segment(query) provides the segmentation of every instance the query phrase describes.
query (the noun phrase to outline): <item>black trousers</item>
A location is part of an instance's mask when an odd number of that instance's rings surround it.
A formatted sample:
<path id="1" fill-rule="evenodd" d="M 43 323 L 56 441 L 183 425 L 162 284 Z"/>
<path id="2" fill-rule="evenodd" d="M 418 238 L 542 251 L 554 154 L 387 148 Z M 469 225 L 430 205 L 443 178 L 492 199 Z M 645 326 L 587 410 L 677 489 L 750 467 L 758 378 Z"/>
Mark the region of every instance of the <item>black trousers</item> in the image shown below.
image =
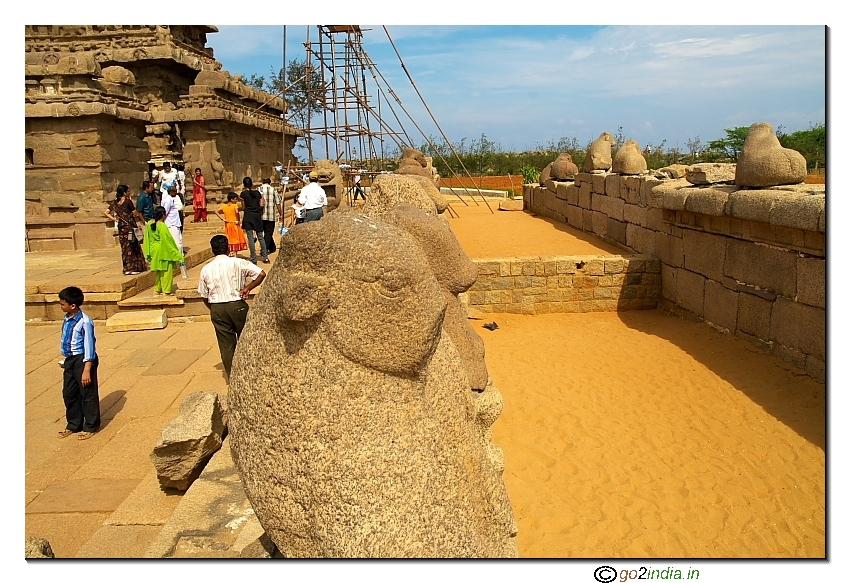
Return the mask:
<path id="1" fill-rule="evenodd" d="M 358 197 L 358 195 L 362 196 L 362 197 L 365 202 L 366 198 L 365 193 L 359 184 L 355 184 L 354 187 L 354 195 L 353 200 L 356 201 Z"/>
<path id="2" fill-rule="evenodd" d="M 99 430 L 101 421 L 100 416 L 97 371 L 98 365 L 98 357 L 92 362 L 90 372 L 90 382 L 88 386 L 82 386 L 82 376 L 84 368 L 84 355 L 77 355 L 65 358 L 63 380 L 63 398 L 66 410 L 67 429 L 73 432 L 85 431 L 94 432 Z"/>
<path id="3" fill-rule="evenodd" d="M 249 306 L 243 299 L 230 302 L 210 304 L 210 317 L 215 330 L 221 358 L 225 371 L 229 378 L 231 371 L 233 358 L 238 339 L 245 325 Z"/>
<path id="4" fill-rule="evenodd" d="M 271 221 L 263 220 L 263 234 L 265 241 L 266 245 L 267 253 L 272 253 L 276 251 L 276 245 L 274 241 L 274 234 L 276 223 L 275 221 Z"/>

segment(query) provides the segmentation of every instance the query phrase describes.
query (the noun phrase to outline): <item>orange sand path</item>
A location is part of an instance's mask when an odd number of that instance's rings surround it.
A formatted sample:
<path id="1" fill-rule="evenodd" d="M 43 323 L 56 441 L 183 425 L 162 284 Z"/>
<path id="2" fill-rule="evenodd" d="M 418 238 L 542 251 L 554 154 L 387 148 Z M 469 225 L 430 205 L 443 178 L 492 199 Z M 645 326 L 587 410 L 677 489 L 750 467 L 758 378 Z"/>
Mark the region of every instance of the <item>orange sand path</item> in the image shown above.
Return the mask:
<path id="1" fill-rule="evenodd" d="M 499 198 L 487 198 L 487 204 L 494 210 L 493 214 L 481 199 L 476 196 L 477 205 L 469 197 L 463 196 L 468 206 L 452 194 L 446 198 L 457 216 L 449 219 L 449 224 L 468 256 L 472 258 L 486 258 L 543 255 L 602 255 L 623 254 L 623 250 L 605 242 L 592 234 L 582 232 L 550 219 L 534 216 L 525 212 L 499 210 Z"/>
<path id="2" fill-rule="evenodd" d="M 824 387 L 775 357 L 762 353 L 739 338 L 721 335 L 706 325 L 680 320 L 658 310 L 642 312 L 537 315 L 487 314 L 487 321 L 495 320 L 501 328 L 492 332 L 481 328 L 482 321 L 470 320 L 485 340 L 489 371 L 506 404 L 495 425 L 493 442 L 503 448 L 506 460 L 505 480 L 519 526 L 518 545 L 522 557 L 825 557 L 825 522 Z"/>

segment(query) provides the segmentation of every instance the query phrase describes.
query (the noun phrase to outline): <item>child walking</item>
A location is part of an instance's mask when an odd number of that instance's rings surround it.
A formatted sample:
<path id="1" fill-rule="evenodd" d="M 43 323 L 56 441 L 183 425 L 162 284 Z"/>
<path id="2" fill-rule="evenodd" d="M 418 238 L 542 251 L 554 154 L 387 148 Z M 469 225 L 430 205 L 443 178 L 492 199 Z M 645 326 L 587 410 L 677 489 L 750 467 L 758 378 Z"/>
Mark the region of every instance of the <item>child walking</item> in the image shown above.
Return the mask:
<path id="1" fill-rule="evenodd" d="M 100 416 L 97 374 L 98 362 L 93 321 L 81 309 L 85 296 L 79 287 L 66 287 L 58 293 L 60 307 L 65 312 L 60 343 L 61 352 L 65 358 L 60 364 L 64 370 L 63 379 L 63 398 L 66 409 L 66 428 L 57 435 L 61 439 L 76 433 L 80 441 L 91 438 L 100 428 Z"/>
<path id="2" fill-rule="evenodd" d="M 154 219 L 146 224 L 143 248 L 146 258 L 150 264 L 150 270 L 156 272 L 156 277 L 154 291 L 155 295 L 173 294 L 173 276 L 175 263 L 182 263 L 185 259 L 168 227 L 164 223 L 167 213 L 161 205 L 154 209 Z"/>

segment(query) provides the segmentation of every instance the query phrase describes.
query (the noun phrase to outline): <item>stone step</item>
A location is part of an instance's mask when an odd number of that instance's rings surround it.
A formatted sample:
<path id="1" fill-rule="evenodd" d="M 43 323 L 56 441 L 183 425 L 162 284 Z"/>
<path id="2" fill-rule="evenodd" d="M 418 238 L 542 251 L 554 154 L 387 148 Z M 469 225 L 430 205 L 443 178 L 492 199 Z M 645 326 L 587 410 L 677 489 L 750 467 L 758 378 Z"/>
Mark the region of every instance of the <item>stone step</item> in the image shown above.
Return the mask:
<path id="1" fill-rule="evenodd" d="M 153 330 L 165 328 L 167 324 L 167 316 L 164 309 L 157 310 L 139 310 L 120 312 L 107 319 L 106 327 L 108 332 Z"/>
<path id="2" fill-rule="evenodd" d="M 184 301 L 175 295 L 146 295 L 139 296 L 135 296 L 117 302 L 119 309 L 165 306 L 183 305 Z"/>

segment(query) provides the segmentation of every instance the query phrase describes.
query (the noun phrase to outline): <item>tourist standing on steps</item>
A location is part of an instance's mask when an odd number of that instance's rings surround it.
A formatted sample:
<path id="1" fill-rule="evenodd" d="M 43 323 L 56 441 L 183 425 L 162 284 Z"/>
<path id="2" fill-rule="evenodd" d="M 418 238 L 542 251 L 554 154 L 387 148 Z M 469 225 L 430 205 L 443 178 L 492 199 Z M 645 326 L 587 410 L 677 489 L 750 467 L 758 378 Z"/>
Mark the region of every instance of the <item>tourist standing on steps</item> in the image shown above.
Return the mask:
<path id="1" fill-rule="evenodd" d="M 60 307 L 64 314 L 60 345 L 61 352 L 65 359 L 59 363 L 63 370 L 63 398 L 66 410 L 66 428 L 58 433 L 58 437 L 62 439 L 76 433 L 79 440 L 90 439 L 100 428 L 101 420 L 100 416 L 97 371 L 98 363 L 93 320 L 80 309 L 85 299 L 81 288 L 71 286 L 63 289 L 58 294 Z"/>
<path id="2" fill-rule="evenodd" d="M 210 241 L 211 249 L 215 257 L 200 270 L 198 290 L 210 312 L 211 321 L 215 330 L 223 366 L 229 379 L 236 346 L 246 322 L 248 307 L 246 300 L 250 291 L 259 285 L 264 279 L 266 275 L 264 271 L 253 263 L 241 258 L 228 256 L 230 245 L 227 237 L 223 235 L 214 235 Z"/>
<path id="3" fill-rule="evenodd" d="M 207 205 L 205 184 L 205 180 L 202 174 L 201 168 L 197 167 L 195 171 L 193 183 L 193 199 L 192 199 L 194 215 L 193 222 L 207 222 Z"/>
<path id="4" fill-rule="evenodd" d="M 312 171 L 309 175 L 309 183 L 301 191 L 298 197 L 299 204 L 303 205 L 305 210 L 305 217 L 304 222 L 320 220 L 324 214 L 323 207 L 327 205 L 327 198 L 324 190 L 318 183 L 318 172 Z"/>
<path id="5" fill-rule="evenodd" d="M 181 225 L 179 210 L 181 208 L 176 185 L 172 185 L 169 189 L 164 197 L 162 206 L 166 213 L 165 224 L 171 232 L 172 236 L 181 252 L 183 252 L 183 248 L 182 233 L 180 229 Z"/>
<path id="6" fill-rule="evenodd" d="M 118 231 L 124 275 L 137 275 L 144 271 L 148 271 L 136 231 L 137 227 L 136 218 L 137 213 L 129 194 L 129 187 L 125 185 L 119 185 L 116 192 L 116 198 L 102 214 L 116 223 Z"/>
<path id="7" fill-rule="evenodd" d="M 179 206 L 178 210 L 180 219 L 180 229 L 181 235 L 183 231 L 185 218 L 183 210 L 186 205 L 185 186 L 185 179 L 184 166 L 179 164 L 176 166 L 177 172 L 177 181 Z"/>
<path id="8" fill-rule="evenodd" d="M 260 192 L 253 189 L 253 183 L 251 177 L 245 177 L 243 180 L 244 189 L 240 195 L 242 199 L 244 207 L 242 226 L 246 233 L 248 242 L 251 261 L 256 265 L 257 259 L 255 244 L 255 239 L 259 239 L 262 261 L 265 263 L 270 263 L 268 256 L 265 239 L 263 236 L 263 209 L 265 202 Z"/>
<path id="9" fill-rule="evenodd" d="M 159 199 L 164 202 L 169 189 L 172 185 L 177 186 L 177 181 L 178 175 L 176 169 L 172 169 L 170 162 L 166 161 L 163 165 L 163 169 L 157 174 L 157 179 L 159 186 L 160 195 Z"/>
<path id="10" fill-rule="evenodd" d="M 165 223 L 167 214 L 165 208 L 160 206 L 155 208 L 154 220 L 147 222 L 143 244 L 143 250 L 147 259 L 150 263 L 150 269 L 156 273 L 154 295 L 173 294 L 173 275 L 175 263 L 185 261 L 185 258 L 174 239 L 172 233 Z"/>
<path id="11" fill-rule="evenodd" d="M 153 184 L 149 181 L 145 180 L 142 184 L 141 191 L 136 204 L 136 212 L 137 218 L 141 219 L 143 224 L 152 219 L 153 217 L 154 207 L 157 206 L 157 201 L 154 200 L 154 189 Z"/>
<path id="12" fill-rule="evenodd" d="M 271 180 L 268 178 L 264 178 L 259 190 L 265 202 L 263 209 L 263 234 L 268 254 L 276 252 L 276 245 L 274 241 L 274 236 L 276 221 L 280 218 L 281 224 L 283 221 L 282 200 L 276 189 L 271 186 Z"/>

